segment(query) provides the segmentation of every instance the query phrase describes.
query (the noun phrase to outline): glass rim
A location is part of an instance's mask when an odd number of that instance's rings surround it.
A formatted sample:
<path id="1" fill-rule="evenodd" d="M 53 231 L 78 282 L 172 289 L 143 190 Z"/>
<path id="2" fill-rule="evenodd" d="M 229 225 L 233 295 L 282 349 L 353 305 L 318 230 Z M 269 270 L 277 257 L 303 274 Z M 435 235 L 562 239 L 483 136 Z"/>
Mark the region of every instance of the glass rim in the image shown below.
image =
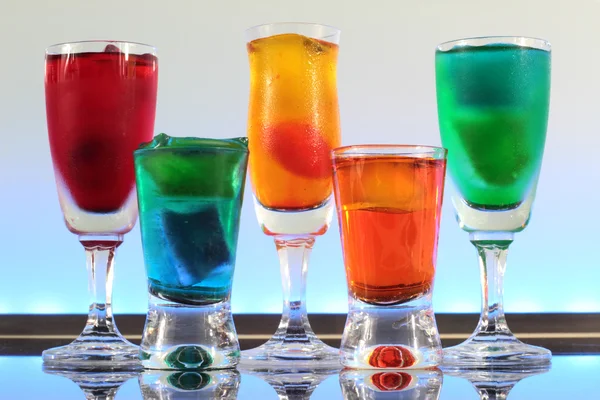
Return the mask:
<path id="1" fill-rule="evenodd" d="M 293 27 L 316 28 L 325 29 L 331 31 L 331 34 L 321 37 L 315 38 L 318 39 L 328 41 L 328 38 L 334 38 L 333 43 L 338 43 L 341 30 L 338 28 L 331 25 L 309 22 L 294 22 L 291 21 L 287 22 L 283 22 L 265 23 L 252 26 L 244 30 L 247 42 L 266 37 L 268 36 L 260 35 L 257 33 L 269 27 L 287 27 L 285 26 Z M 272 34 L 274 35 L 268 35 L 271 36 L 278 34 L 276 33 Z"/>
<path id="2" fill-rule="evenodd" d="M 88 40 L 75 41 L 56 43 L 46 47 L 45 52 L 47 54 L 64 54 L 60 52 L 51 52 L 51 49 L 55 48 L 59 49 L 69 45 L 74 45 L 97 44 L 103 43 L 110 44 L 120 44 L 133 45 L 143 47 L 150 49 L 152 54 L 156 55 L 158 50 L 155 46 L 139 42 L 129 41 L 115 40 L 111 40 L 94 39 Z"/>
<path id="3" fill-rule="evenodd" d="M 456 47 L 473 46 L 477 47 L 489 44 L 500 43 L 515 44 L 522 47 L 527 47 L 550 52 L 551 50 L 551 45 L 549 41 L 541 38 L 524 36 L 511 36 L 507 35 L 505 36 L 479 36 L 456 39 L 439 43 L 436 47 L 436 51 L 445 52 L 450 50 Z"/>
<path id="4" fill-rule="evenodd" d="M 211 152 L 217 150 L 221 152 L 228 152 L 249 153 L 248 147 L 240 148 L 228 147 L 223 144 L 226 141 L 236 140 L 241 141 L 248 138 L 246 137 L 216 138 L 181 137 L 174 136 L 169 138 L 188 139 L 192 140 L 197 139 L 208 139 L 212 141 L 218 141 L 222 143 L 213 143 L 212 145 L 187 144 L 172 146 L 146 147 L 140 147 L 133 151 L 134 154 L 157 151 L 189 151 L 191 150 L 199 152 Z M 152 141 L 140 144 L 140 146 L 146 145 L 152 142 Z"/>
<path id="5" fill-rule="evenodd" d="M 387 156 L 410 158 L 421 158 L 446 159 L 448 151 L 447 148 L 435 146 L 414 144 L 416 145 L 402 144 L 363 144 L 361 145 L 353 145 L 343 146 L 332 149 L 331 153 L 334 160 L 339 159 L 355 157 L 368 158 Z"/>

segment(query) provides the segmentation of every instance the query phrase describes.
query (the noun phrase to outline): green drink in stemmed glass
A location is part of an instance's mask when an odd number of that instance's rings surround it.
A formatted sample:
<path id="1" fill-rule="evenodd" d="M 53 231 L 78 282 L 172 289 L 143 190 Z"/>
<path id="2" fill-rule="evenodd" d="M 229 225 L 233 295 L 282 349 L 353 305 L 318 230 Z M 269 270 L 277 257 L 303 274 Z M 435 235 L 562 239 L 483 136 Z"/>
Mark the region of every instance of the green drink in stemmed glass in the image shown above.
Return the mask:
<path id="1" fill-rule="evenodd" d="M 543 40 L 519 37 L 488 37 L 457 40 L 437 46 L 435 60 L 439 124 L 443 146 L 448 149 L 448 170 L 457 190 L 453 201 L 460 227 L 470 233 L 470 239 L 479 252 L 483 286 L 483 308 L 478 328 L 466 342 L 444 350 L 444 362 L 445 366 L 476 367 L 530 365 L 542 365 L 550 362 L 551 354 L 549 350 L 521 343 L 509 330 L 504 316 L 502 283 L 508 247 L 512 241 L 514 233 L 524 229 L 529 220 L 542 161 L 547 126 L 550 92 L 550 44 Z"/>

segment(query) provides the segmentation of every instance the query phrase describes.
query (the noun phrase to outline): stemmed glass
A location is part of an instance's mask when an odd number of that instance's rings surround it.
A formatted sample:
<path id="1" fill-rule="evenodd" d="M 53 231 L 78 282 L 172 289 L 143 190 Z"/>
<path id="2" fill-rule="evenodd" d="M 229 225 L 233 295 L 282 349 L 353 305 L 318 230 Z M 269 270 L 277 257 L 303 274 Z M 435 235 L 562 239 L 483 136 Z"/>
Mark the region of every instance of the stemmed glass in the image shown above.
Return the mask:
<path id="1" fill-rule="evenodd" d="M 143 44 L 107 41 L 90 41 L 54 45 L 46 49 L 45 78 L 46 110 L 50 145 L 59 199 L 67 228 L 77 235 L 86 252 L 91 302 L 86 326 L 81 335 L 69 345 L 43 351 L 43 360 L 47 368 L 86 369 L 134 369 L 139 367 L 138 348 L 123 338 L 116 327 L 112 312 L 112 288 L 115 251 L 123 240 L 123 235 L 133 229 L 137 216 L 133 152 L 142 142 L 151 141 L 153 134 L 157 92 L 158 62 L 155 48 Z"/>
<path id="2" fill-rule="evenodd" d="M 284 299 L 282 320 L 274 336 L 262 346 L 242 353 L 242 367 L 265 363 L 312 363 L 339 365 L 337 350 L 326 345 L 317 338 L 310 327 L 305 306 L 305 283 L 309 256 L 316 237 L 325 233 L 332 218 L 333 205 L 331 200 L 332 182 L 330 150 L 340 144 L 340 125 L 337 94 L 336 69 L 340 31 L 332 27 L 314 24 L 290 23 L 278 23 L 251 28 L 246 32 L 250 69 L 250 94 L 248 129 L 250 155 L 249 166 L 254 195 L 256 215 L 264 233 L 274 237 L 280 260 Z"/>
<path id="3" fill-rule="evenodd" d="M 507 253 L 515 232 L 523 231 L 528 223 L 542 162 L 549 108 L 550 88 L 550 44 L 544 40 L 520 37 L 485 37 L 458 40 L 440 44 L 437 48 L 435 57 L 438 112 L 442 143 L 448 150 L 448 169 L 456 188 L 453 202 L 460 228 L 470 233 L 470 240 L 478 251 L 481 274 L 483 306 L 479 324 L 470 338 L 460 345 L 445 349 L 443 363 L 448 366 L 475 368 L 493 366 L 543 365 L 550 362 L 551 354 L 548 350 L 522 343 L 511 333 L 506 322 L 503 306 L 503 282 Z"/>

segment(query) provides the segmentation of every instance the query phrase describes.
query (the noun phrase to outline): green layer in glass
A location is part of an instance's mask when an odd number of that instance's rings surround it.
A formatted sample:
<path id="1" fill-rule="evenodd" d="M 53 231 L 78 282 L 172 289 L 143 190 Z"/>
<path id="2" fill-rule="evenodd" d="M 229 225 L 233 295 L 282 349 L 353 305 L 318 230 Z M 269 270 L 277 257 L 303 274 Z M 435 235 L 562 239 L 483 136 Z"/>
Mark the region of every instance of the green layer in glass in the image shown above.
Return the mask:
<path id="1" fill-rule="evenodd" d="M 473 207 L 487 209 L 511 209 L 522 203 L 537 183 L 545 142 L 550 92 L 550 52 L 535 48 L 506 44 L 490 44 L 482 46 L 457 46 L 447 51 L 437 50 L 436 55 L 436 78 L 439 122 L 443 146 L 448 149 L 448 169 L 461 195 Z"/>

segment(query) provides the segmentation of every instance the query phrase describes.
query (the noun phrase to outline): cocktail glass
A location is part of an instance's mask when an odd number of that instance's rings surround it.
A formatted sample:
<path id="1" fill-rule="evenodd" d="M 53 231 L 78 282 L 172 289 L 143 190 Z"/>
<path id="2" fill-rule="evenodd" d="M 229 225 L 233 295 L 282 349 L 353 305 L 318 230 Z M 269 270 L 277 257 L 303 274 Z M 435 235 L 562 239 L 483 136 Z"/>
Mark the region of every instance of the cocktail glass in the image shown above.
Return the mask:
<path id="1" fill-rule="evenodd" d="M 160 134 L 153 141 L 143 145 L 134 154 L 143 249 L 149 288 L 149 308 L 140 349 L 142 364 L 145 368 L 166 369 L 201 369 L 232 368 L 238 363 L 240 355 L 239 346 L 230 308 L 230 299 L 236 255 L 237 242 L 248 158 L 247 138 L 226 139 L 178 138 Z"/>
<path id="2" fill-rule="evenodd" d="M 388 370 L 380 372 L 365 370 L 344 370 L 340 375 L 339 379 L 344 399 L 351 400 L 438 400 L 443 381 L 443 374 L 438 368 L 428 370 Z"/>
<path id="3" fill-rule="evenodd" d="M 337 94 L 336 69 L 340 31 L 334 28 L 316 24 L 282 23 L 253 27 L 246 32 L 250 69 L 250 95 L 248 125 L 251 181 L 254 193 L 256 215 L 264 233 L 274 237 L 280 261 L 284 297 L 282 319 L 274 336 L 266 343 L 258 348 L 242 352 L 242 365 L 246 368 L 265 363 L 291 363 L 297 366 L 305 362 L 311 365 L 339 365 L 337 350 L 326 345 L 317 338 L 310 327 L 305 306 L 305 288 L 308 258 L 316 238 L 326 232 L 332 218 L 330 150 L 340 143 L 340 124 Z"/>
<path id="4" fill-rule="evenodd" d="M 138 378 L 143 400 L 210 400 L 214 399 L 225 400 L 236 400 L 240 382 L 240 374 L 235 370 L 215 370 L 213 371 L 182 371 L 178 372 L 168 371 L 144 371 Z"/>
<path id="5" fill-rule="evenodd" d="M 551 58 L 549 43 L 543 40 L 520 37 L 485 37 L 459 40 L 441 44 L 437 48 L 435 61 L 439 123 L 443 145 L 449 150 L 448 168 L 456 188 L 453 200 L 459 226 L 470 234 L 470 240 L 478 251 L 482 286 L 482 311 L 479 323 L 473 335 L 460 345 L 444 349 L 444 364 L 459 367 L 485 368 L 491 366 L 517 366 L 525 364 L 542 364 L 550 362 L 551 351 L 520 342 L 508 328 L 503 309 L 503 282 L 507 253 L 515 232 L 522 231 L 528 224 L 541 166 L 549 111 Z"/>
<path id="6" fill-rule="evenodd" d="M 45 76 L 46 109 L 50 145 L 60 203 L 68 229 L 77 235 L 86 252 L 91 302 L 87 323 L 83 333 L 69 345 L 44 351 L 43 358 L 46 367 L 74 369 L 120 369 L 139 368 L 138 349 L 121 336 L 114 322 L 112 310 L 112 291 L 115 250 L 123 242 L 123 235 L 131 230 L 137 218 L 133 152 L 142 142 L 151 140 L 154 126 L 157 90 L 158 62 L 155 49 L 147 45 L 123 42 L 92 41 L 53 45 L 46 49 Z"/>
<path id="7" fill-rule="evenodd" d="M 342 365 L 351 368 L 428 368 L 437 366 L 441 360 L 441 345 L 431 302 L 435 271 L 438 237 L 446 162 L 446 149 L 424 146 L 380 145 L 339 147 L 333 151 L 334 187 L 349 295 L 349 311 L 342 338 L 340 351 Z"/>

